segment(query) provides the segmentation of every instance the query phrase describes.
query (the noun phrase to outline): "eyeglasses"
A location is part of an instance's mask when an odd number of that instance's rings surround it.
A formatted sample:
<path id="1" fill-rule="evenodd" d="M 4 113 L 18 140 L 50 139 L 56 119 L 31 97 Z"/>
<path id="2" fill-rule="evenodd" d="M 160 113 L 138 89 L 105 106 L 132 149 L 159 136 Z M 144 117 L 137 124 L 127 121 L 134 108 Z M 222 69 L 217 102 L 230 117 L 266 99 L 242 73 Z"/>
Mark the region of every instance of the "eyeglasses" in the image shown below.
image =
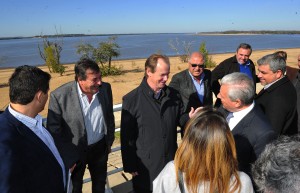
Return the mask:
<path id="1" fill-rule="evenodd" d="M 203 64 L 192 64 L 191 65 L 194 69 L 197 65 L 199 68 L 205 68 L 205 65 Z"/>

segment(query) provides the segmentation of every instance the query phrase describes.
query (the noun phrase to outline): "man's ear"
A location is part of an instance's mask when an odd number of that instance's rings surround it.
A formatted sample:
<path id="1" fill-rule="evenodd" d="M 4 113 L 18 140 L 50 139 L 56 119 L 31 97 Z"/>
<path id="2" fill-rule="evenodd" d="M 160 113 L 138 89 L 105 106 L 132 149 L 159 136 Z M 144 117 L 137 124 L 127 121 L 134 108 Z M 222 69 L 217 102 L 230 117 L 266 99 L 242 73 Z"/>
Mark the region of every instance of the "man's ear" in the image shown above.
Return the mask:
<path id="1" fill-rule="evenodd" d="M 35 98 L 36 98 L 38 102 L 41 102 L 41 100 L 43 92 L 41 90 L 39 91 L 35 94 Z"/>
<path id="2" fill-rule="evenodd" d="M 277 70 L 276 77 L 278 79 L 282 77 L 283 76 L 283 72 L 281 70 Z"/>
<path id="3" fill-rule="evenodd" d="M 146 68 L 146 73 L 148 77 L 151 77 L 153 73 L 151 72 L 150 68 Z"/>
<path id="4" fill-rule="evenodd" d="M 238 108 L 240 108 L 242 105 L 242 101 L 240 99 L 236 99 L 235 103 L 235 107 Z"/>

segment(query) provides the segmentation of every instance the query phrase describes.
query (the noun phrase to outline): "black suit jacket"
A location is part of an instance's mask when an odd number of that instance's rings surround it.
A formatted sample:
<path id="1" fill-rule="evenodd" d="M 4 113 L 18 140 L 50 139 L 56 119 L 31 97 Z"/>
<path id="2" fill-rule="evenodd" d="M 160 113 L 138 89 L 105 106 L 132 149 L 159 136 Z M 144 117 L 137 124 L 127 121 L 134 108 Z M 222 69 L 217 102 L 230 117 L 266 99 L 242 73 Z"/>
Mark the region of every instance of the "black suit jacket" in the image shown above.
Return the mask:
<path id="1" fill-rule="evenodd" d="M 127 172 L 138 172 L 140 175 L 133 177 L 133 184 L 144 189 L 152 190 L 152 182 L 162 170 L 169 161 L 173 160 L 177 149 L 177 126 L 184 126 L 184 125 L 188 119 L 188 114 L 183 114 L 184 110 L 181 98 L 179 94 L 175 89 L 165 86 L 162 90 L 161 96 L 158 100 L 153 97 L 154 93 L 147 83 L 145 78 L 143 80 L 139 87 L 130 92 L 123 97 L 123 101 L 121 121 L 121 149 L 124 171 Z"/>
<path id="2" fill-rule="evenodd" d="M 77 84 L 76 81 L 72 81 L 58 88 L 50 94 L 50 98 L 49 105 L 47 121 L 47 128 L 52 135 L 58 148 L 65 163 L 66 167 L 70 168 L 73 164 L 79 160 L 81 156 L 84 156 L 88 145 L 87 141 L 87 137 L 82 110 L 80 104 L 77 88 Z M 106 142 L 108 146 L 111 146 L 114 140 L 114 135 L 115 127 L 113 111 L 112 92 L 111 87 L 109 83 L 102 82 L 102 84 L 99 89 L 97 96 L 102 107 L 104 119 L 107 127 L 105 134 Z"/>
<path id="3" fill-rule="evenodd" d="M 235 72 L 240 72 L 240 65 L 237 60 L 236 57 L 236 55 L 234 55 L 234 56 L 224 60 L 217 66 L 212 71 L 212 77 L 211 82 L 212 86 L 212 90 L 216 97 L 220 91 L 220 85 L 219 80 L 220 80 L 226 75 Z M 255 84 L 259 81 L 256 75 L 255 66 L 252 60 L 249 59 L 250 63 L 250 69 L 252 74 L 252 78 L 254 82 L 255 87 L 257 85 Z M 218 99 L 217 98 L 216 105 L 218 108 L 221 104 L 221 101 Z"/>
<path id="4" fill-rule="evenodd" d="M 232 133 L 234 137 L 236 145 L 237 154 L 239 166 L 239 170 L 245 172 L 251 177 L 251 164 L 256 161 L 256 160 L 262 152 L 267 144 L 274 140 L 276 138 L 276 134 L 274 130 L 266 117 L 262 111 L 256 104 L 253 109 L 233 128 Z"/>
<path id="5" fill-rule="evenodd" d="M 63 177 L 62 168 L 51 151 L 43 141 L 33 132 L 26 126 L 12 115 L 7 108 L 6 111 L 0 115 L 0 190 L 1 193 L 15 193 L 19 192 L 42 193 L 63 193 L 64 191 Z"/>
<path id="6" fill-rule="evenodd" d="M 188 69 L 178 73 L 173 76 L 169 86 L 172 87 L 177 90 L 180 94 L 186 111 L 189 112 L 191 107 L 198 108 L 196 107 L 204 106 L 208 106 L 206 105 L 212 106 L 213 103 L 211 85 L 211 71 L 206 69 L 204 69 L 203 74 L 204 72 L 205 76 L 203 80 L 204 86 L 204 93 L 203 104 L 200 100 L 198 96 L 197 91 L 195 87 L 192 79 L 189 73 Z"/>
<path id="7" fill-rule="evenodd" d="M 296 91 L 293 85 L 287 77 L 283 77 L 268 88 L 259 93 L 255 98 L 256 104 L 260 106 L 266 115 L 275 131 L 278 135 L 286 134 L 288 135 L 297 134 L 297 96 Z"/>

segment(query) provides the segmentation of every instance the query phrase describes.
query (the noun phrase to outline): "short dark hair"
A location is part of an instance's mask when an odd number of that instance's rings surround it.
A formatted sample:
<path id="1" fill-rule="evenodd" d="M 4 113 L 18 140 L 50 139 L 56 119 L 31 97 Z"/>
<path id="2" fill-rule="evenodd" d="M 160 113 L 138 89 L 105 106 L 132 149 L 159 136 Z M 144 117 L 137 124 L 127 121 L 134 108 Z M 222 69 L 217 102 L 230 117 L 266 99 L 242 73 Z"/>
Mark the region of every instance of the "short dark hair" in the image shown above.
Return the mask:
<path id="1" fill-rule="evenodd" d="M 237 51 L 241 48 L 246 49 L 250 49 L 250 55 L 252 53 L 252 49 L 251 45 L 250 45 L 246 43 L 241 43 L 237 48 L 236 52 L 239 52 Z"/>
<path id="2" fill-rule="evenodd" d="M 274 54 L 275 56 L 283 58 L 286 62 L 287 58 L 287 52 L 283 51 L 276 51 L 278 52 L 274 52 Z"/>
<path id="3" fill-rule="evenodd" d="M 153 54 L 146 60 L 145 65 L 145 77 L 147 77 L 147 75 L 146 71 L 148 67 L 152 73 L 154 73 L 156 69 L 157 65 L 158 58 L 159 60 L 160 58 L 164 60 L 166 63 L 170 65 L 169 58 L 167 56 L 158 54 Z"/>
<path id="4" fill-rule="evenodd" d="M 46 94 L 48 92 L 49 88 L 49 84 L 51 77 L 52 76 L 48 73 L 43 71 L 37 67 L 25 65 L 24 66 L 20 66 L 16 68 L 14 72 L 11 76 L 9 80 L 9 92 L 10 102 L 18 104 L 25 105 L 29 103 L 34 99 L 35 95 L 38 91 L 41 91 Z"/>
<path id="5" fill-rule="evenodd" d="M 79 78 L 83 80 L 86 80 L 86 71 L 89 69 L 97 73 L 101 73 L 98 65 L 95 61 L 90 59 L 85 58 L 80 60 L 75 64 L 74 70 L 75 72 L 75 80 L 78 81 L 78 77 Z"/>

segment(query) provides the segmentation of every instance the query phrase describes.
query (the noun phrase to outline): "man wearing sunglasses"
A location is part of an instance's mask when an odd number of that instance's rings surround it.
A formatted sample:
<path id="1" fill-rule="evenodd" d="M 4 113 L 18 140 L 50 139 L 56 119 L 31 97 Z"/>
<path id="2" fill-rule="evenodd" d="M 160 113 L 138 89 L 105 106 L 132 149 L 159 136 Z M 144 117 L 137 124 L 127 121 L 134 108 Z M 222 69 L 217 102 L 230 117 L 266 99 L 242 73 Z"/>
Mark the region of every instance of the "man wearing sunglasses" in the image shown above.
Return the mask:
<path id="1" fill-rule="evenodd" d="M 239 72 L 246 73 L 254 82 L 254 86 L 258 82 L 259 82 L 258 78 L 256 76 L 255 66 L 252 60 L 249 59 L 252 52 L 252 49 L 250 45 L 245 43 L 241 43 L 238 47 L 234 56 L 224 60 L 218 66 L 217 65 L 213 71 L 212 69 L 212 89 L 216 97 L 220 91 L 220 85 L 219 80 L 220 80 L 226 75 L 235 72 Z M 215 106 L 218 107 L 221 105 L 221 102 L 218 98 L 215 103 Z"/>
<path id="2" fill-rule="evenodd" d="M 173 76 L 169 86 L 172 87 L 180 92 L 184 105 L 185 111 L 189 112 L 192 106 L 195 110 L 195 108 L 203 106 L 208 106 L 206 105 L 212 106 L 212 100 L 211 79 L 211 71 L 205 68 L 205 60 L 203 54 L 199 52 L 193 52 L 189 57 L 188 65 L 188 69 L 182 71 L 178 73 Z"/>

